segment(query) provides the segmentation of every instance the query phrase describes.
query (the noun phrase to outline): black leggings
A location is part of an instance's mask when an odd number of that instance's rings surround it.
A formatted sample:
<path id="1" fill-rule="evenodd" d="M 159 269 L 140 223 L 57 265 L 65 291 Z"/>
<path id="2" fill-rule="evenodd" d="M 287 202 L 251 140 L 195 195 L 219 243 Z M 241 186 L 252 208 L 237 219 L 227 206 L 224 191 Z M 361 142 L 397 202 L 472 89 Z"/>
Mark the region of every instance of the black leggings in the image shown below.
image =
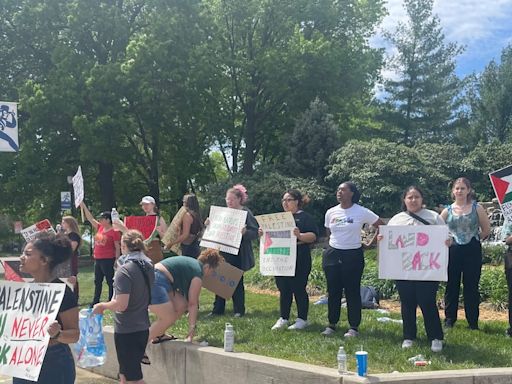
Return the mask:
<path id="1" fill-rule="evenodd" d="M 277 287 L 280 292 L 280 317 L 287 320 L 289 319 L 293 297 L 295 297 L 297 308 L 297 317 L 303 320 L 307 320 L 309 307 L 309 297 L 306 288 L 311 268 L 311 256 L 309 255 L 302 257 L 297 256 L 295 276 L 276 276 L 275 279 Z"/>
<path id="2" fill-rule="evenodd" d="M 99 303 L 102 291 L 103 279 L 105 279 L 109 289 L 109 293 L 108 300 L 110 301 L 113 295 L 113 288 L 114 266 L 116 260 L 114 257 L 109 259 L 95 259 L 94 281 L 95 287 L 94 296 L 93 300 L 92 305 Z"/>
<path id="3" fill-rule="evenodd" d="M 459 300 L 461 277 L 462 274 L 464 305 L 466 318 L 470 327 L 474 328 L 478 327 L 480 295 L 479 290 L 479 282 L 481 273 L 482 261 L 482 256 L 481 243 L 474 238 L 466 245 L 453 244 L 449 250 L 448 279 L 446 287 L 445 298 L 445 318 L 453 324 L 457 319 L 457 313 Z"/>
<path id="4" fill-rule="evenodd" d="M 351 328 L 357 330 L 361 321 L 361 313 L 362 307 L 360 289 L 361 279 L 364 268 L 364 256 L 362 248 L 346 250 L 341 250 L 333 248 L 329 246 L 324 252 L 324 260 L 331 260 L 331 262 L 323 267 L 327 282 L 328 300 L 328 318 L 330 327 L 335 327 L 340 318 L 341 306 L 341 299 L 344 290 L 347 305 L 348 321 Z M 336 264 L 332 263 L 333 258 L 338 260 Z"/>

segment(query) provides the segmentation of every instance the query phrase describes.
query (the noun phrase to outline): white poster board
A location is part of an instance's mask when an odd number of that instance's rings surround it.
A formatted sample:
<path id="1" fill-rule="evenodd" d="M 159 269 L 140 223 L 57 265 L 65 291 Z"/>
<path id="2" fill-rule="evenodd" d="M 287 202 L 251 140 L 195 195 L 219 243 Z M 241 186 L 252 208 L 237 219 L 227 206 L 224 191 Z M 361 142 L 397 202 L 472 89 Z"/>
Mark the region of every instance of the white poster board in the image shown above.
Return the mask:
<path id="1" fill-rule="evenodd" d="M 264 233 L 260 238 L 260 274 L 267 276 L 294 276 L 296 265 L 297 241 L 296 236 L 292 233 L 296 226 L 295 221 L 291 212 L 283 212 L 280 213 L 255 216 L 260 226 Z"/>
<path id="2" fill-rule="evenodd" d="M 19 150 L 17 111 L 17 103 L 11 102 L 6 102 L 0 101 L 0 152 L 18 152 Z"/>
<path id="3" fill-rule="evenodd" d="M 65 284 L 53 283 L 26 283 L 7 281 L 0 281 L 0 374 L 37 381 L 49 342 L 48 327 L 55 320 L 64 295 Z"/>
<path id="4" fill-rule="evenodd" d="M 236 255 L 238 254 L 242 238 L 242 229 L 245 225 L 247 215 L 247 211 L 240 209 L 235 209 L 224 207 L 210 206 L 209 223 L 203 235 L 200 246 L 207 248 L 214 248 L 224 252 Z"/>
<path id="5" fill-rule="evenodd" d="M 83 200 L 84 198 L 84 182 L 81 169 L 81 166 L 79 166 L 76 174 L 72 177 L 73 183 L 74 194 L 75 200 L 75 207 L 78 208 Z"/>
<path id="6" fill-rule="evenodd" d="M 448 255 L 448 248 L 445 243 L 448 238 L 448 227 L 444 225 L 423 225 L 419 226 L 379 226 L 379 232 L 383 237 L 379 242 L 379 279 L 438 281 L 447 281 Z"/>
<path id="7" fill-rule="evenodd" d="M 55 234 L 57 234 L 56 233 L 49 220 L 48 219 L 44 219 L 44 220 L 38 222 L 26 228 L 21 230 L 21 234 L 25 240 L 27 242 L 28 242 L 34 239 L 37 233 L 42 232 L 49 232 Z"/>

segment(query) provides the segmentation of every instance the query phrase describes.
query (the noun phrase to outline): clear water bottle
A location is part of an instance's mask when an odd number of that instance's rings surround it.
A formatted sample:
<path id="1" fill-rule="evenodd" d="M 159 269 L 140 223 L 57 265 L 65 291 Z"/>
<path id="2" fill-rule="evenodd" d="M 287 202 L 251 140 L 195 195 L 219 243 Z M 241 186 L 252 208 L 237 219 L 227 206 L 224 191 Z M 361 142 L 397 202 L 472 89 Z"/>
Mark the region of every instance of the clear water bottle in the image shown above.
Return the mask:
<path id="1" fill-rule="evenodd" d="M 347 356 L 343 346 L 340 346 L 337 354 L 338 372 L 341 376 L 342 375 L 347 373 Z"/>
<path id="2" fill-rule="evenodd" d="M 233 325 L 229 323 L 225 323 L 224 342 L 224 351 L 229 352 L 233 352 L 234 350 L 234 340 L 235 336 L 234 332 Z"/>
<path id="3" fill-rule="evenodd" d="M 91 309 L 82 309 L 79 313 L 80 340 L 74 345 L 73 349 L 76 355 L 77 365 L 83 368 L 99 366 L 104 364 L 106 359 L 106 347 L 102 330 L 102 315 L 92 315 Z"/>
<path id="4" fill-rule="evenodd" d="M 120 217 L 118 211 L 117 212 L 116 208 L 112 208 L 111 213 L 111 217 L 112 223 L 113 223 L 120 220 Z"/>

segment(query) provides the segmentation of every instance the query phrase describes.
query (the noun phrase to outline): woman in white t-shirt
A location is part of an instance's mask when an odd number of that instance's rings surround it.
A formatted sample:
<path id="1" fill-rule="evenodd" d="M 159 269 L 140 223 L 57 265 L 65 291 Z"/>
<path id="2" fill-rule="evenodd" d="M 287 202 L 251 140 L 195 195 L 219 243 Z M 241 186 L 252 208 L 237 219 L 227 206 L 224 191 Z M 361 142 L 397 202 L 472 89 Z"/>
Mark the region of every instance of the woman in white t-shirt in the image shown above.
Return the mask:
<path id="1" fill-rule="evenodd" d="M 328 302 L 328 316 L 329 324 L 321 334 L 328 336 L 333 334 L 340 317 L 341 298 L 344 291 L 346 297 L 349 327 L 348 331 L 343 336 L 348 337 L 358 336 L 358 328 L 361 321 L 361 304 L 360 287 L 361 279 L 364 268 L 364 256 L 361 241 L 361 230 L 364 224 L 377 226 L 383 224 L 378 215 L 368 209 L 358 205 L 360 194 L 355 184 L 351 182 L 345 182 L 339 185 L 336 195 L 339 204 L 329 209 L 325 215 L 325 226 L 329 235 L 329 245 L 324 251 L 322 265 L 327 280 Z"/>

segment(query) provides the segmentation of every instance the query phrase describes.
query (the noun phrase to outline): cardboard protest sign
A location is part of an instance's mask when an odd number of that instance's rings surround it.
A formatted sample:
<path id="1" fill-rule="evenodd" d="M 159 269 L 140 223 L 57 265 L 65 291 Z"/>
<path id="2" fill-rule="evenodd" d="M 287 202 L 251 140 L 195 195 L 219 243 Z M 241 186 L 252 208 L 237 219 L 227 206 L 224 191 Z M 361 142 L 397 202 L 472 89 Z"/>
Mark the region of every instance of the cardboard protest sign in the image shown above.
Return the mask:
<path id="1" fill-rule="evenodd" d="M 21 233 L 25 240 L 27 242 L 31 241 L 35 237 L 37 233 L 42 232 L 49 232 L 55 234 L 57 234 L 56 233 L 49 220 L 48 219 L 44 219 L 44 220 L 38 222 L 26 228 L 21 230 Z"/>
<path id="2" fill-rule="evenodd" d="M 65 284 L 45 283 L 25 283 L 5 281 L 0 281 L 0 374 L 21 378 L 37 382 L 49 341 L 49 335 L 46 328 L 55 320 L 64 295 Z"/>
<path id="3" fill-rule="evenodd" d="M 6 102 L 0 101 L 0 152 L 18 152 L 19 150 L 18 130 L 17 111 L 17 103 L 11 102 Z"/>
<path id="4" fill-rule="evenodd" d="M 294 276 L 296 265 L 297 240 L 293 232 L 296 226 L 295 221 L 291 212 L 284 212 L 280 213 L 255 216 L 264 234 L 260 238 L 260 274 L 268 276 Z"/>
<path id="5" fill-rule="evenodd" d="M 507 221 L 512 222 L 512 165 L 496 171 L 489 174 L 489 177 L 497 198 L 501 207 L 502 212 Z"/>
<path id="6" fill-rule="evenodd" d="M 166 245 L 170 242 L 174 242 L 179 236 L 181 232 L 181 226 L 183 218 L 187 211 L 185 207 L 182 206 L 175 215 L 162 239 L 162 244 Z M 176 243 L 169 249 L 178 255 L 181 255 L 181 251 L 180 244 Z"/>
<path id="7" fill-rule="evenodd" d="M 207 277 L 203 278 L 202 286 L 219 296 L 229 300 L 232 296 L 243 274 L 243 271 L 226 262 L 221 262 L 212 275 Z"/>
<path id="8" fill-rule="evenodd" d="M 445 243 L 448 238 L 448 227 L 444 225 L 424 225 L 420 226 L 380 226 L 379 231 L 383 238 L 379 242 L 379 279 L 438 281 L 447 281 L 448 255 L 448 248 Z"/>
<path id="9" fill-rule="evenodd" d="M 156 230 L 158 220 L 158 216 L 126 216 L 124 222 L 125 226 L 129 229 L 135 229 L 141 232 L 145 240 L 150 238 Z"/>
<path id="10" fill-rule="evenodd" d="M 84 182 L 81 169 L 81 166 L 79 166 L 77 171 L 75 175 L 74 175 L 72 179 L 73 183 L 73 187 L 75 200 L 75 207 L 78 208 L 83 200 L 84 198 Z"/>
<path id="11" fill-rule="evenodd" d="M 242 229 L 245 225 L 247 215 L 247 211 L 240 209 L 234 209 L 225 207 L 211 206 L 210 210 L 209 221 L 210 222 L 205 231 L 202 239 L 200 243 L 202 247 L 219 249 L 221 251 L 236 255 L 238 254 L 242 238 Z"/>

